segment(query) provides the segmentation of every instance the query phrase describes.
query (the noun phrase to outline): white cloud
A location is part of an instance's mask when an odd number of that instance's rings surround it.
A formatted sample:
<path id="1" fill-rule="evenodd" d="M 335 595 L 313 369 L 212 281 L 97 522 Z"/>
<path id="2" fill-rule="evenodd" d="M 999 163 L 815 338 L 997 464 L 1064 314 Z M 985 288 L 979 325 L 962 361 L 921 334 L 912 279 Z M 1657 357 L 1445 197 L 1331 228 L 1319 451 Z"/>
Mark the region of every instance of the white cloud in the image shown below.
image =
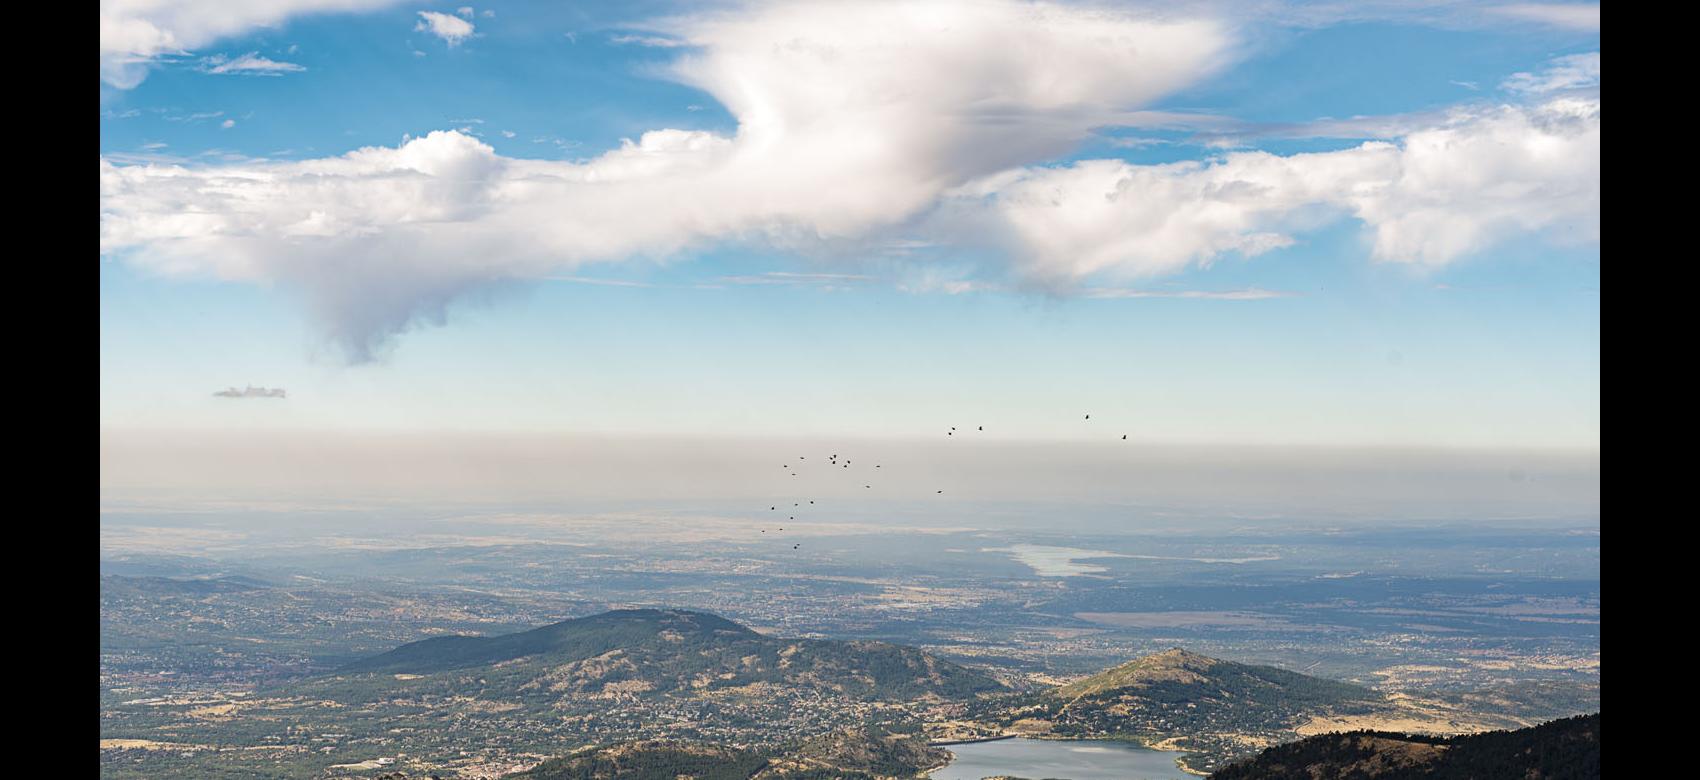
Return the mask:
<path id="1" fill-rule="evenodd" d="M 266 26 L 277 25 L 293 17 L 317 13 L 363 11 L 392 4 L 395 0 L 248 0 L 233 3 L 226 0 L 101 0 L 99 17 L 100 37 L 100 78 L 104 83 L 120 89 L 133 88 L 145 78 L 148 66 L 162 56 L 181 55 L 224 38 Z"/>
<path id="2" fill-rule="evenodd" d="M 249 385 L 241 389 L 233 387 L 218 391 L 211 394 L 215 397 L 240 399 L 257 398 L 287 398 L 286 389 L 280 388 L 268 388 Z"/>
<path id="3" fill-rule="evenodd" d="M 676 48 L 688 45 L 684 42 L 676 39 L 654 36 L 624 35 L 614 35 L 609 38 L 609 42 L 618 45 L 635 45 L 654 48 Z"/>
<path id="4" fill-rule="evenodd" d="M 672 72 L 715 96 L 740 122 L 735 136 L 671 129 L 652 131 L 586 163 L 509 159 L 461 132 L 437 132 L 391 149 L 363 149 L 335 159 L 212 167 L 137 167 L 102 162 L 102 246 L 154 269 L 279 282 L 300 289 L 355 359 L 417 320 L 440 320 L 450 300 L 497 280 L 530 278 L 588 262 L 661 255 L 713 240 L 760 240 L 791 247 L 859 236 L 904 222 L 936 202 L 943 192 L 975 178 L 1065 152 L 1099 126 L 1126 121 L 1131 109 L 1196 80 L 1224 64 L 1230 41 L 1222 27 L 1206 20 L 1153 20 L 1125 13 L 1016 2 L 845 3 L 772 5 L 751 13 L 676 20 L 661 31 L 696 47 Z"/>
<path id="5" fill-rule="evenodd" d="M 1129 299 L 1164 298 L 1240 301 L 1253 301 L 1292 297 L 1294 293 L 1252 287 L 1232 290 L 1155 290 L 1120 288 L 1089 288 L 1081 290 L 1082 297 L 1097 299 Z"/>
<path id="6" fill-rule="evenodd" d="M 231 119 L 227 119 L 222 122 L 220 126 L 224 129 L 228 129 L 233 128 L 236 124 L 235 120 Z"/>
<path id="7" fill-rule="evenodd" d="M 1523 3 L 1493 7 L 1488 10 L 1500 15 L 1567 29 L 1597 32 L 1601 29 L 1600 3 Z"/>
<path id="8" fill-rule="evenodd" d="M 427 32 L 442 39 L 451 47 L 457 46 L 474 33 L 475 29 L 471 22 L 453 15 L 429 11 L 419 11 L 420 20 L 415 27 L 416 31 Z"/>
<path id="9" fill-rule="evenodd" d="M 1599 102 L 1569 99 L 1533 109 L 1506 107 L 1450 116 L 1392 142 L 1312 155 L 1231 154 L 1211 162 L 1148 167 L 1101 159 L 1057 167 L 1025 167 L 1066 154 L 1099 128 L 1163 119 L 1136 110 L 1223 67 L 1234 51 L 1230 35 L 1219 23 L 1042 4 L 938 0 L 925 3 L 858 4 L 821 2 L 770 5 L 748 13 L 676 19 L 654 30 L 692 47 L 671 69 L 675 77 L 713 95 L 739 123 L 734 134 L 656 129 L 588 161 L 568 162 L 506 158 L 465 132 L 435 132 L 393 148 L 368 148 L 326 159 L 205 166 L 124 165 L 101 160 L 101 248 L 159 273 L 197 273 L 283 285 L 300 292 L 353 360 L 369 359 L 391 336 L 417 324 L 443 321 L 452 302 L 508 282 L 558 275 L 585 264 L 660 257 L 716 242 L 753 242 L 782 249 L 875 248 L 914 238 L 944 246 L 980 244 L 1011 265 L 982 275 L 1071 287 L 1090 276 L 1144 276 L 1172 271 L 1228 253 L 1252 255 L 1292 243 L 1306 227 L 1350 214 L 1370 226 L 1378 258 L 1439 264 L 1515 232 L 1564 230 L 1579 240 L 1598 236 Z M 968 292 L 1004 282 L 924 271 L 905 286 Z"/>
<path id="10" fill-rule="evenodd" d="M 1411 132 L 1395 143 L 1373 142 L 1342 151 L 1281 156 L 1255 151 L 1229 154 L 1212 161 L 1141 166 L 1115 160 L 1087 160 L 1064 166 L 1017 169 L 982 179 L 955 190 L 935 220 L 960 241 L 976 241 L 1009 252 L 1028 278 L 1064 288 L 1095 274 L 1142 277 L 1172 273 L 1229 254 L 1252 256 L 1295 243 L 1293 234 L 1346 215 L 1361 220 L 1371 232 L 1374 258 L 1438 266 L 1512 235 L 1539 232 L 1559 240 L 1598 241 L 1600 229 L 1600 101 L 1565 98 L 1532 107 L 1507 106 L 1459 112 L 1439 126 Z"/>
<path id="11" fill-rule="evenodd" d="M 303 66 L 293 63 L 277 61 L 261 56 L 256 52 L 250 52 L 233 59 L 220 55 L 215 55 L 204 60 L 202 69 L 208 73 L 222 75 L 243 75 L 276 76 L 291 72 L 299 72 L 307 69 Z"/>
<path id="12" fill-rule="evenodd" d="M 1502 88 L 1519 93 L 1538 95 L 1567 90 L 1596 89 L 1600 88 L 1600 76 L 1601 56 L 1599 51 L 1556 58 L 1549 63 L 1547 67 L 1538 72 L 1520 72 L 1512 75 L 1502 84 Z"/>

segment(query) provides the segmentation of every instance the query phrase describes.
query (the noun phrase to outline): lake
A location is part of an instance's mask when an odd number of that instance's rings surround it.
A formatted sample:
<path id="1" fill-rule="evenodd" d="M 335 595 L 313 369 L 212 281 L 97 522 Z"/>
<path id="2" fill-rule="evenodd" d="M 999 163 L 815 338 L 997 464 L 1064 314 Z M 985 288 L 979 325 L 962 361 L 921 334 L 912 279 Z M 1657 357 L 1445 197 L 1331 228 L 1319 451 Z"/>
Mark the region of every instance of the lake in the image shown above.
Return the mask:
<path id="1" fill-rule="evenodd" d="M 1198 780 L 1195 776 L 1183 772 L 1173 763 L 1180 754 L 1152 750 L 1125 743 L 1109 741 L 1069 741 L 1017 738 L 1013 739 L 948 746 L 957 757 L 952 763 L 930 775 L 933 780 L 980 780 L 985 777 L 1007 775 L 1040 780 L 1047 778 L 1063 778 L 1071 780 Z"/>
<path id="2" fill-rule="evenodd" d="M 1088 559 L 1129 557 L 1113 552 L 1041 545 L 1017 544 L 1006 548 L 992 548 L 984 551 L 1008 553 L 1017 560 L 1033 569 L 1037 575 L 1045 577 L 1066 577 L 1102 573 L 1107 570 L 1102 566 L 1080 562 Z"/>

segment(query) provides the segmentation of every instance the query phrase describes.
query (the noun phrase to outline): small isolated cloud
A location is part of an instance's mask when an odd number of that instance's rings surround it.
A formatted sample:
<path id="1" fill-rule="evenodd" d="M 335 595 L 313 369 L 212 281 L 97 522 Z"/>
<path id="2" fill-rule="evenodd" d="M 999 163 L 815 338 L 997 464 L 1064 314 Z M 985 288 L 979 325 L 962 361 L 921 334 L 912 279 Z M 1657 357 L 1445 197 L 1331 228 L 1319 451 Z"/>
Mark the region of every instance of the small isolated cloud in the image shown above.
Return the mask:
<path id="1" fill-rule="evenodd" d="M 224 129 L 229 129 L 233 128 L 236 124 L 235 120 L 231 119 L 227 119 L 222 122 L 220 126 Z"/>
<path id="2" fill-rule="evenodd" d="M 1518 72 L 1506 79 L 1501 86 L 1507 90 L 1524 94 L 1541 95 L 1560 91 L 1598 89 L 1601 85 L 1601 53 L 1593 52 L 1556 58 L 1548 63 L 1547 67 L 1537 72 Z"/>
<path id="3" fill-rule="evenodd" d="M 616 35 L 609 38 L 610 43 L 618 45 L 635 45 L 654 48 L 676 48 L 689 45 L 685 41 L 657 36 L 625 35 Z"/>
<path id="4" fill-rule="evenodd" d="M 1097 299 L 1122 299 L 1167 298 L 1244 301 L 1293 297 L 1297 293 L 1256 288 L 1214 291 L 1204 290 L 1151 290 L 1124 288 L 1100 288 L 1087 288 L 1082 293 L 1083 297 Z"/>
<path id="5" fill-rule="evenodd" d="M 204 59 L 200 68 L 203 72 L 220 75 L 275 76 L 280 76 L 286 73 L 306 71 L 305 67 L 295 63 L 277 61 L 261 56 L 256 52 L 249 52 L 233 59 L 218 54 Z"/>
<path id="6" fill-rule="evenodd" d="M 752 275 L 735 275 L 719 277 L 716 281 L 725 284 L 748 285 L 775 285 L 800 286 L 835 285 L 876 281 L 875 277 L 856 274 L 828 273 L 766 272 Z"/>
<path id="7" fill-rule="evenodd" d="M 1595 3 L 1525 3 L 1500 6 L 1490 9 L 1494 14 L 1567 29 L 1598 32 L 1601 28 L 1600 4 Z"/>
<path id="8" fill-rule="evenodd" d="M 473 18 L 475 14 L 474 9 L 469 6 L 462 6 L 456 10 L 456 14 L 464 18 L 469 19 Z"/>
<path id="9" fill-rule="evenodd" d="M 286 391 L 282 388 L 268 388 L 249 385 L 241 389 L 233 387 L 218 391 L 213 393 L 213 397 L 242 399 L 251 398 L 286 398 Z"/>
<path id="10" fill-rule="evenodd" d="M 474 34 L 475 28 L 471 22 L 453 15 L 429 11 L 419 11 L 420 20 L 416 25 L 415 30 L 432 34 L 442 39 L 451 47 L 455 47 Z"/>

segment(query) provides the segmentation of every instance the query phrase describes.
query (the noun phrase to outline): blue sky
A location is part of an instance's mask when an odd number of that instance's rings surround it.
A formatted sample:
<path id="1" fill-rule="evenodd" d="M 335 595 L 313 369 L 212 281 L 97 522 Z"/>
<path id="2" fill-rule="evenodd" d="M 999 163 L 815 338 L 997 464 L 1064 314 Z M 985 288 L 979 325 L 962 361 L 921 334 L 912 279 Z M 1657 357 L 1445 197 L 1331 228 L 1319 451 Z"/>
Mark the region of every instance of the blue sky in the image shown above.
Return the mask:
<path id="1" fill-rule="evenodd" d="M 108 428 L 211 429 L 261 428 L 932 436 L 940 426 L 987 424 L 1018 438 L 1072 438 L 1085 411 L 1145 441 L 1599 447 L 1598 24 L 1574 24 L 1575 7 L 1394 5 L 1340 19 L 1321 6 L 1198 7 L 1198 46 L 1148 70 L 1117 52 L 1066 60 L 1034 82 L 1084 95 L 1068 106 L 1020 89 L 1003 108 L 1034 128 L 977 142 L 989 120 L 943 104 L 969 75 L 1008 72 L 1025 61 L 968 62 L 963 73 L 919 75 L 918 100 L 875 111 L 814 96 L 805 72 L 741 71 L 767 34 L 835 36 L 831 13 L 729 5 L 706 21 L 666 4 L 585 5 L 377 3 L 370 9 L 293 13 L 231 32 L 175 31 L 175 51 L 101 41 L 132 70 L 102 83 L 101 425 Z M 1058 5 L 1046 34 L 1002 30 L 986 7 L 939 7 L 992 21 L 939 29 L 1050 46 L 1099 23 L 1138 43 L 1155 15 L 1132 6 L 1091 13 Z M 620 178 L 625 140 L 685 167 L 635 175 L 613 218 L 572 220 L 597 204 L 568 187 L 513 201 L 532 176 Z M 819 153 L 821 141 L 876 144 L 868 165 L 822 169 L 817 188 L 785 178 L 788 157 L 746 162 L 780 143 Z M 323 166 L 363 146 L 396 150 L 435 131 L 455 131 L 416 168 L 325 172 Z M 1561 163 L 1445 155 L 1479 141 L 1540 151 L 1562 143 Z M 213 398 L 213 390 L 248 384 L 288 388 L 287 400 Z M 859 77 L 916 63 L 857 59 L 852 43 L 836 67 Z M 475 31 L 455 41 L 432 34 L 421 11 L 462 19 Z M 209 73 L 252 52 L 277 76 Z M 276 231 L 280 212 L 252 213 L 287 200 L 310 229 Z M 763 106 L 778 101 L 782 128 L 755 142 Z M 501 180 L 471 196 L 447 187 L 489 175 Z M 1099 214 L 1109 185 L 1131 210 Z M 953 66 L 989 47 L 968 46 L 939 55 Z M 263 182 L 230 200 L 221 181 Z M 349 176 L 319 209 L 327 176 Z M 880 157 L 883 140 L 922 157 Z M 1171 66 L 1166 83 L 1125 86 Z M 1045 136 L 1054 121 L 1091 127 Z M 722 100 L 741 93 L 759 97 L 741 109 Z M 903 177 L 944 157 L 933 176 Z M 1221 197 L 1231 184 L 1263 194 Z M 724 164 L 721 178 L 689 178 Z"/>

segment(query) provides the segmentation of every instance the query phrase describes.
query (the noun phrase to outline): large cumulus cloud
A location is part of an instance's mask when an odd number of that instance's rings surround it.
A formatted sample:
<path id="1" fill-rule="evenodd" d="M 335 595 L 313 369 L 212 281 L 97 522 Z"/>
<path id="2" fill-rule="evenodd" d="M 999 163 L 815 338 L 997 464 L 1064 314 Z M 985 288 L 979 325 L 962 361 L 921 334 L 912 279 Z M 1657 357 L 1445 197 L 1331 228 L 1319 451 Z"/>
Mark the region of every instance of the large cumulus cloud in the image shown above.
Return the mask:
<path id="1" fill-rule="evenodd" d="M 1140 109 L 1223 68 L 1236 52 L 1232 29 L 1210 20 L 1045 4 L 936 0 L 917 3 L 788 3 L 667 21 L 650 31 L 686 43 L 671 75 L 710 93 L 737 118 L 735 134 L 660 128 L 582 163 L 507 158 L 471 136 L 451 130 L 326 159 L 192 166 L 101 164 L 101 250 L 162 273 L 200 273 L 284 285 L 301 292 L 352 360 L 368 359 L 385 340 L 419 322 L 441 321 L 452 302 L 483 290 L 589 263 L 665 256 L 714 242 L 743 241 L 803 251 L 826 245 L 903 241 L 984 247 L 1012 277 L 1066 285 L 1095 274 L 1138 276 L 1169 272 L 1229 252 L 1252 255 L 1291 242 L 1295 230 L 1345 214 L 1362 220 L 1374 231 L 1377 257 L 1440 264 L 1511 233 L 1555 229 L 1581 239 L 1598 235 L 1599 97 L 1552 95 L 1536 106 L 1477 107 L 1396 139 L 1337 152 L 1283 157 L 1247 151 L 1204 162 L 1151 167 L 1100 159 L 1056 167 L 1032 167 L 1069 152 L 1097 128 L 1163 120 Z"/>

